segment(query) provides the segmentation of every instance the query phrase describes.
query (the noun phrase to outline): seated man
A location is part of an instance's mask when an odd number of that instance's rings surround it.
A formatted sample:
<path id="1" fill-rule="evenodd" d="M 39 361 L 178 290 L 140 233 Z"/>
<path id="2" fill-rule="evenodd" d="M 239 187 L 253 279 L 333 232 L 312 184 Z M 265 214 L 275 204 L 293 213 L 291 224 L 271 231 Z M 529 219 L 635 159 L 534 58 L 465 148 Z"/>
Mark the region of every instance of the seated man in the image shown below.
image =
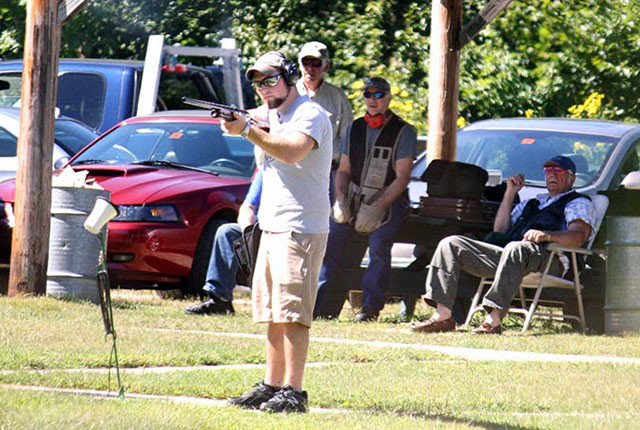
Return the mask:
<path id="1" fill-rule="evenodd" d="M 255 222 L 261 195 L 262 185 L 262 178 L 261 169 L 259 169 L 239 210 L 237 223 L 230 223 L 221 225 L 216 232 L 206 277 L 206 281 L 203 289 L 209 298 L 199 304 L 187 307 L 184 311 L 188 314 L 221 314 L 234 313 L 232 302 L 233 297 L 232 291 L 236 284 L 236 276 L 238 265 L 234 253 L 233 243 L 242 236 L 242 231 L 248 226 Z"/>
<path id="2" fill-rule="evenodd" d="M 545 243 L 555 242 L 565 246 L 577 247 L 582 245 L 596 233 L 594 229 L 596 214 L 594 206 L 588 197 L 571 190 L 575 179 L 576 166 L 569 157 L 555 156 L 543 164 L 548 193 L 523 201 L 510 211 L 518 191 L 524 186 L 524 176 L 520 174 L 507 178 L 507 188 L 494 222 L 494 231 L 486 239 L 492 243 L 475 240 L 462 236 L 450 236 L 440 241 L 432 259 L 426 283 L 426 293 L 423 297 L 428 304 L 436 307 L 436 311 L 428 321 L 411 326 L 412 331 L 427 333 L 452 331 L 456 328 L 451 309 L 456 297 L 460 270 L 479 277 L 494 277 L 494 282 L 483 298 L 482 304 L 487 313 L 485 321 L 473 331 L 478 334 L 498 334 L 502 333 L 501 320 L 506 314 L 524 276 L 529 273 L 543 270 L 551 254 L 546 248 Z M 549 273 L 560 277 L 568 270 L 569 260 L 564 254 L 551 261 Z"/>

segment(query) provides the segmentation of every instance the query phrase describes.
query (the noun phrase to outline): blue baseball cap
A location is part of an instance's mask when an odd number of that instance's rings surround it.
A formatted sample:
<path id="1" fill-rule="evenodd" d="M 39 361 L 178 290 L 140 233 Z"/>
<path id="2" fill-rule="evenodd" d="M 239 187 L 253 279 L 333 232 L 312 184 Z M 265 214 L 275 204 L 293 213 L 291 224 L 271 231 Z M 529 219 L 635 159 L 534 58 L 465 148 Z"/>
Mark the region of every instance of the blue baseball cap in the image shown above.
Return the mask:
<path id="1" fill-rule="evenodd" d="M 544 163 L 542 167 L 554 166 L 558 166 L 565 170 L 571 171 L 574 175 L 576 172 L 576 167 L 574 162 L 569 157 L 558 155 L 553 157 Z"/>

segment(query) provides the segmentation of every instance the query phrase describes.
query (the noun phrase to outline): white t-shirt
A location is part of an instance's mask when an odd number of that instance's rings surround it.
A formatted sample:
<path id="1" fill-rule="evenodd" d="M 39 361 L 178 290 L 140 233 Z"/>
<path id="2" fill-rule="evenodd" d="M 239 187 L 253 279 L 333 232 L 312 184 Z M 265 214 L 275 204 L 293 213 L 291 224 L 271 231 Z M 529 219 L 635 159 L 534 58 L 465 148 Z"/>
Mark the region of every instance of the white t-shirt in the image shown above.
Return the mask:
<path id="1" fill-rule="evenodd" d="M 300 132 L 313 138 L 317 144 L 305 158 L 294 164 L 287 164 L 266 153 L 263 168 L 263 191 L 258 216 L 261 230 L 272 232 L 281 232 L 292 231 L 300 233 L 327 234 L 329 230 L 329 181 L 332 153 L 332 127 L 327 113 L 321 106 L 306 96 L 299 96 L 283 112 L 271 108 L 268 115 L 271 134 L 286 136 L 293 132 Z"/>

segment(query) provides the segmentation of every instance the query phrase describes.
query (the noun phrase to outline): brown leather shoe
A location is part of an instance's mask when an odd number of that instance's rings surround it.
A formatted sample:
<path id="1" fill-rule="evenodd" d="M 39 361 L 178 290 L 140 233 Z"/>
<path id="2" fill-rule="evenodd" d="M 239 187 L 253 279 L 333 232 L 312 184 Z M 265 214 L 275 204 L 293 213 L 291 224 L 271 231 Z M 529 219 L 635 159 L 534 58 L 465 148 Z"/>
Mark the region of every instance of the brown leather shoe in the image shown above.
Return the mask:
<path id="1" fill-rule="evenodd" d="M 479 326 L 472 330 L 473 335 L 474 334 L 502 334 L 502 327 L 500 324 L 496 326 L 492 326 L 488 322 L 484 322 Z"/>
<path id="2" fill-rule="evenodd" d="M 411 331 L 415 332 L 424 333 L 432 333 L 447 332 L 454 331 L 456 326 L 455 320 L 452 316 L 451 318 L 441 321 L 435 321 L 431 319 L 424 322 L 415 324 L 411 326 Z"/>

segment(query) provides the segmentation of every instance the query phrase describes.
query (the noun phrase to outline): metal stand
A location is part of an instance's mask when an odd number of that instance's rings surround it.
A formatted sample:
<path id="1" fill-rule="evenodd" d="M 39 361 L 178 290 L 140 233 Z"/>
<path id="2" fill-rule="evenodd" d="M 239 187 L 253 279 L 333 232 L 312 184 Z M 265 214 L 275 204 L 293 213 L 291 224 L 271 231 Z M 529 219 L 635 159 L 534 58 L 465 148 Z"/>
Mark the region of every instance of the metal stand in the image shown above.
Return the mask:
<path id="1" fill-rule="evenodd" d="M 98 235 L 101 248 L 97 276 L 97 281 L 100 299 L 100 304 L 105 330 L 105 340 L 110 334 L 113 340 L 109 364 L 110 368 L 112 358 L 114 359 L 118 384 L 118 397 L 124 400 L 124 389 L 122 385 L 119 369 L 119 365 L 117 353 L 116 341 L 117 337 L 113 322 L 113 314 L 110 293 L 110 284 L 107 270 L 106 257 L 106 247 L 104 235 L 101 231 Z"/>

